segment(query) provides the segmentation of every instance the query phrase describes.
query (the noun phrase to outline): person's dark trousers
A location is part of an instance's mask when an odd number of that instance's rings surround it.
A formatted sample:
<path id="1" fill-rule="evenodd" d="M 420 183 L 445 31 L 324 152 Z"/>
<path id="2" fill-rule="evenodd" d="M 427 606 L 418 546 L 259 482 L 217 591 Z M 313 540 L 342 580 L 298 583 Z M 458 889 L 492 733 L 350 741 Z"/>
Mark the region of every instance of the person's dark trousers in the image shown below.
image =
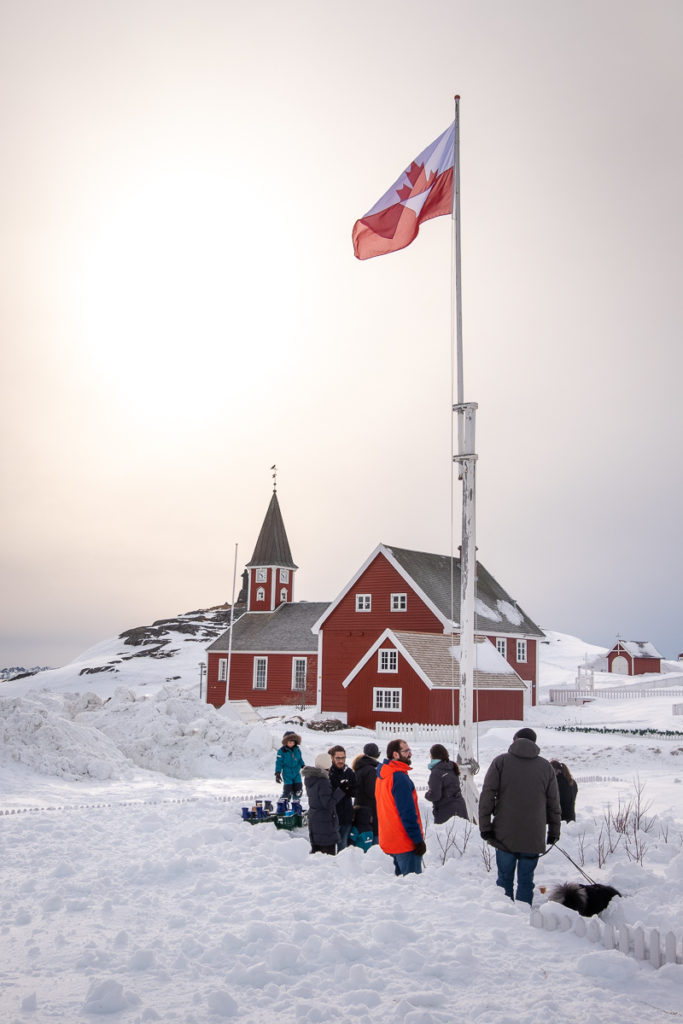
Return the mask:
<path id="1" fill-rule="evenodd" d="M 315 844 L 312 844 L 311 850 L 311 854 L 318 852 L 325 854 L 332 855 L 336 855 L 336 849 L 334 845 L 330 846 L 323 846 Z"/>
<path id="2" fill-rule="evenodd" d="M 539 854 L 513 853 L 496 849 L 496 860 L 498 872 L 497 885 L 503 888 L 508 898 L 532 904 L 534 887 L 534 874 L 539 858 Z M 517 888 L 513 897 L 515 870 L 517 871 Z"/>
<path id="3" fill-rule="evenodd" d="M 347 824 L 340 824 L 339 828 L 340 840 L 337 848 L 338 852 L 344 849 L 348 846 L 349 842 L 350 833 L 353 826 L 351 821 Z"/>
<path id="4" fill-rule="evenodd" d="M 418 874 L 422 872 L 422 857 L 411 851 L 393 855 L 396 875 L 406 875 L 410 873 L 416 873 Z"/>

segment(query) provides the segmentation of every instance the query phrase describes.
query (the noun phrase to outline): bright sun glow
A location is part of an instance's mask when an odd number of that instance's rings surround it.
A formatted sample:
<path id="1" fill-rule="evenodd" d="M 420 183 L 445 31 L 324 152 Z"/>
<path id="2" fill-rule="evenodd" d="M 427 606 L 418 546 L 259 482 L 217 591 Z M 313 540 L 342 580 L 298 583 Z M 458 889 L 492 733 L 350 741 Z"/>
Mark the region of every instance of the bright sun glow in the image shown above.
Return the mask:
<path id="1" fill-rule="evenodd" d="M 153 418 L 177 415 L 177 401 L 202 397 L 230 381 L 246 382 L 266 364 L 271 372 L 284 357 L 283 326 L 293 322 L 289 312 L 295 300 L 292 265 L 283 273 L 283 262 L 254 228 L 252 204 L 220 180 L 184 173 L 140 182 L 115 196 L 105 215 L 92 229 L 76 288 L 81 342 L 89 362 L 123 406 L 144 409 Z"/>

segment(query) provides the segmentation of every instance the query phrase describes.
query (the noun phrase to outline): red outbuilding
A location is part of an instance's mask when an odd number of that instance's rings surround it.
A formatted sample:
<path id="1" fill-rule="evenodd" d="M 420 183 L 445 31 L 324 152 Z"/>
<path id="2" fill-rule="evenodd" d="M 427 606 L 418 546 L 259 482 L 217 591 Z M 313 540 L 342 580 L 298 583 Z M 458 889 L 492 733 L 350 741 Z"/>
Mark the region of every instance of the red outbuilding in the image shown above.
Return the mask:
<path id="1" fill-rule="evenodd" d="M 662 657 L 651 642 L 644 641 L 625 641 L 619 640 L 607 654 L 608 666 L 608 672 L 624 675 L 637 675 L 651 673 L 660 673 Z"/>

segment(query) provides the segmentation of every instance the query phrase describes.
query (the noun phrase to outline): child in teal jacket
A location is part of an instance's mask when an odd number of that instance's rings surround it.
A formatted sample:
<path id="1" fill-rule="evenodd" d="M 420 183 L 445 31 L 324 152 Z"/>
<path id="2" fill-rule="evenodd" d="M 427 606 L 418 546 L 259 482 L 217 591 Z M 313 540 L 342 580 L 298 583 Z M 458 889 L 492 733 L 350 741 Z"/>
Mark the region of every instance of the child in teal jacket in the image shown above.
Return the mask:
<path id="1" fill-rule="evenodd" d="M 275 779 L 278 784 L 283 784 L 282 798 L 298 800 L 302 793 L 302 785 L 301 768 L 305 765 L 300 749 L 301 737 L 291 730 L 284 734 L 281 747 L 277 753 L 275 768 Z"/>

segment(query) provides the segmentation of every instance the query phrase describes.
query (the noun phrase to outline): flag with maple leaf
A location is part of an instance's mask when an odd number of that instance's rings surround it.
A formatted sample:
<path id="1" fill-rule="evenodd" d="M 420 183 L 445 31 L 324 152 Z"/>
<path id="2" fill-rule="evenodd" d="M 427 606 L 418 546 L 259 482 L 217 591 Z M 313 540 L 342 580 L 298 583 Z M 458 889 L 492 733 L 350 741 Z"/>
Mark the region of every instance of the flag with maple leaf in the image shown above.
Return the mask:
<path id="1" fill-rule="evenodd" d="M 448 129 L 425 149 L 410 165 L 371 210 L 356 222 L 353 229 L 354 255 L 361 260 L 396 251 L 408 246 L 417 236 L 421 222 L 452 213 L 455 127 L 454 122 Z"/>

